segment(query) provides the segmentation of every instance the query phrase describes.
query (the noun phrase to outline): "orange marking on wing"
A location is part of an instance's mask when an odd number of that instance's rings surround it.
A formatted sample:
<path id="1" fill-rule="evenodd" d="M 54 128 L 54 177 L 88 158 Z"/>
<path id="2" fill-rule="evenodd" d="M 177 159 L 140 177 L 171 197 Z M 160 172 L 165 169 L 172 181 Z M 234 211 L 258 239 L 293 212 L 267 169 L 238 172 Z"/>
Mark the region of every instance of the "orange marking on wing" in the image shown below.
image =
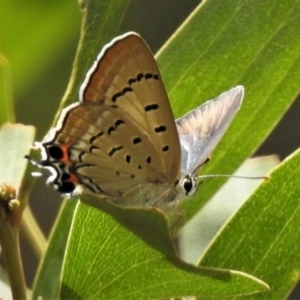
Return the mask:
<path id="1" fill-rule="evenodd" d="M 70 182 L 77 184 L 79 183 L 78 177 L 74 174 L 70 174 L 70 178 L 67 180 L 65 181 Z"/>
<path id="2" fill-rule="evenodd" d="M 60 147 L 63 153 L 63 156 L 60 161 L 66 164 L 71 166 L 72 164 L 73 166 L 73 162 L 69 159 L 68 152 L 69 146 L 65 145 L 61 145 Z"/>

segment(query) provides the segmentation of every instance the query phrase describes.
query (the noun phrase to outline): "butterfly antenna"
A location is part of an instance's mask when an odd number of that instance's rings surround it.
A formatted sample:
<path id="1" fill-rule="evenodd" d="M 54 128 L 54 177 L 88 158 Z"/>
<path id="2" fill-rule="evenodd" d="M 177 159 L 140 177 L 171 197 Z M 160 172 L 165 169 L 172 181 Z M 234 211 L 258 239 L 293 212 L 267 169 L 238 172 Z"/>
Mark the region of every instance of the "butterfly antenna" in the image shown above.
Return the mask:
<path id="1" fill-rule="evenodd" d="M 28 155 L 25 155 L 24 158 L 28 160 L 33 164 L 35 165 L 39 165 L 39 162 L 33 158 Z"/>
<path id="2" fill-rule="evenodd" d="M 215 175 L 202 175 L 197 177 L 197 179 L 214 178 L 229 178 L 246 179 L 265 180 L 267 180 L 271 178 L 268 176 L 241 176 L 235 175 L 221 174 L 217 174 Z"/>
<path id="3" fill-rule="evenodd" d="M 31 164 L 38 166 L 42 166 L 41 162 L 38 161 L 28 155 L 26 155 L 23 157 L 31 162 L 29 163 L 33 163 Z M 31 172 L 31 175 L 34 177 L 42 177 L 46 178 L 49 176 L 41 172 Z"/>

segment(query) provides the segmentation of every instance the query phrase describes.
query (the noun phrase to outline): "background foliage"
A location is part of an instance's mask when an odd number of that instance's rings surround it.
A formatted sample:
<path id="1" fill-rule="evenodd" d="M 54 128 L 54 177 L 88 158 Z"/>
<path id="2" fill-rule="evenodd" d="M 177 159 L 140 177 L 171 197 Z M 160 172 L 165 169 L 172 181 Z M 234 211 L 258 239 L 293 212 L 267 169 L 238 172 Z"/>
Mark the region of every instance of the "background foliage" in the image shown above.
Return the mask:
<path id="1" fill-rule="evenodd" d="M 198 21 L 192 25 L 187 24 L 176 38 L 159 55 L 158 60 L 177 117 L 186 111 L 236 84 L 243 84 L 246 88 L 246 96 L 245 103 L 232 130 L 214 154 L 214 162 L 205 171 L 209 173 L 232 172 L 246 156 L 256 153 L 262 154 L 279 153 L 284 157 L 290 153 L 300 144 L 296 131 L 298 118 L 293 125 L 290 116 L 260 149 L 258 149 L 263 140 L 276 124 L 299 92 L 298 65 L 299 41 L 295 38 L 299 33 L 297 29 L 299 22 L 299 5 L 297 1 L 265 1 L 257 3 L 242 1 L 228 1 L 225 5 L 218 1 L 208 1 L 199 15 L 193 15 Z M 36 125 L 38 132 L 38 141 L 42 138 L 50 126 L 68 82 L 79 36 L 81 15 L 76 2 L 70 1 L 48 3 L 33 1 L 24 1 L 7 2 L 0 11 L 0 51 L 10 63 L 16 113 L 16 121 Z M 278 234 L 276 230 L 285 223 L 286 241 L 282 235 L 277 235 L 278 243 L 277 248 L 280 253 L 298 248 L 296 226 L 289 229 L 288 224 L 296 222 L 298 192 L 296 188 L 297 166 L 298 155 L 295 154 L 292 162 L 282 169 L 280 175 L 274 174 L 273 189 L 268 191 L 268 187 L 262 187 L 241 213 L 224 233 L 224 238 L 219 239 L 211 250 L 214 261 L 210 260 L 209 255 L 203 260 L 203 264 L 210 266 L 233 268 L 258 276 L 270 284 L 266 270 L 262 272 L 255 267 L 238 266 L 228 260 L 224 264 L 224 257 L 218 258 L 218 253 L 222 255 L 221 249 L 227 249 L 223 241 L 228 241 L 229 250 L 241 243 L 243 239 L 235 241 L 229 229 L 240 232 L 243 227 L 245 232 L 254 223 L 248 217 L 249 224 L 245 223 L 243 213 L 254 218 L 263 207 L 267 217 L 263 215 L 257 221 L 257 229 L 267 225 L 264 237 L 273 235 L 269 229 L 274 228 L 273 236 Z M 132 1 L 127 10 L 119 32 L 133 30 L 140 33 L 155 52 L 176 29 L 197 4 L 197 1 L 185 1 L 185 5 L 158 1 L 140 4 Z M 37 218 L 48 233 L 61 199 L 49 189 L 45 192 L 43 179 L 41 187 L 33 192 L 31 202 Z M 190 217 L 222 182 L 211 182 L 205 185 L 199 201 L 186 203 L 186 209 Z M 280 293 L 285 294 L 299 276 L 299 258 L 295 256 L 286 258 L 293 268 L 294 278 Z M 31 283 L 34 271 L 31 253 L 24 253 L 27 282 Z M 242 247 L 240 254 L 238 248 L 230 256 L 254 256 L 252 252 L 258 247 L 247 249 Z M 259 231 L 254 235 L 249 234 L 248 245 L 254 245 L 263 232 Z M 287 211 L 283 210 L 282 199 L 292 199 L 288 203 Z M 273 263 L 270 255 L 270 270 L 281 257 L 275 255 Z M 281 191 L 273 203 L 269 197 L 276 191 Z M 291 106 L 290 115 L 297 114 L 298 105 Z M 295 210 L 295 215 L 284 220 L 279 217 L 290 216 L 289 212 Z M 108 42 L 111 37 L 105 37 L 102 33 L 103 43 Z M 269 253 L 264 247 L 259 247 L 263 253 Z M 71 203 L 69 215 L 76 204 Z M 275 147 L 279 144 L 284 145 L 284 149 Z M 271 221 L 259 226 L 266 219 Z M 190 66 L 187 73 L 185 64 Z M 237 144 L 241 150 L 236 152 Z M 180 12 L 176 13 L 176 5 Z M 88 58 L 93 60 L 93 54 Z M 264 205 L 261 199 L 266 199 Z M 283 246 L 279 241 L 285 241 Z M 287 246 L 288 240 L 292 245 Z"/>

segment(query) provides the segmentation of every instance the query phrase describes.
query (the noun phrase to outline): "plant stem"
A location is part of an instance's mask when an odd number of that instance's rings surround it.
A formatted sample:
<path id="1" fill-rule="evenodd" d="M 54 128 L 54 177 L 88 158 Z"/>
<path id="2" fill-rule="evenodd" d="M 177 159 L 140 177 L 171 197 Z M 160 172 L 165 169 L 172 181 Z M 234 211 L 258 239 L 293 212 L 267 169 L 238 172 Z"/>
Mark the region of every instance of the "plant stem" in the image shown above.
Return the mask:
<path id="1" fill-rule="evenodd" d="M 13 299 L 26 299 L 26 288 L 23 270 L 20 254 L 19 247 L 19 228 L 15 227 L 12 227 L 8 220 L 2 211 L 0 218 L 0 240 L 4 262 L 9 279 L 10 282 Z"/>

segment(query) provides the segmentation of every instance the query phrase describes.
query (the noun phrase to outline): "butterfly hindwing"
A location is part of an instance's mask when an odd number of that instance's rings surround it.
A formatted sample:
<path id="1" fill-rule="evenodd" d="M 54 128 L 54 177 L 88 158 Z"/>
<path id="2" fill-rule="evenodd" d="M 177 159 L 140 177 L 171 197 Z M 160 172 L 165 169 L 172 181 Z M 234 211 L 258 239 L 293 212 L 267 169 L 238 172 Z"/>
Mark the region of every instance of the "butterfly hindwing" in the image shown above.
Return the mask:
<path id="1" fill-rule="evenodd" d="M 200 166 L 204 163 L 220 140 L 236 114 L 243 100 L 244 90 L 242 86 L 238 86 L 234 88 L 220 95 L 220 96 L 213 100 L 208 101 L 199 107 L 193 110 L 184 116 L 176 120 L 176 124 L 180 140 L 182 156 L 182 161 L 181 170 L 182 174 L 196 174 Z"/>

